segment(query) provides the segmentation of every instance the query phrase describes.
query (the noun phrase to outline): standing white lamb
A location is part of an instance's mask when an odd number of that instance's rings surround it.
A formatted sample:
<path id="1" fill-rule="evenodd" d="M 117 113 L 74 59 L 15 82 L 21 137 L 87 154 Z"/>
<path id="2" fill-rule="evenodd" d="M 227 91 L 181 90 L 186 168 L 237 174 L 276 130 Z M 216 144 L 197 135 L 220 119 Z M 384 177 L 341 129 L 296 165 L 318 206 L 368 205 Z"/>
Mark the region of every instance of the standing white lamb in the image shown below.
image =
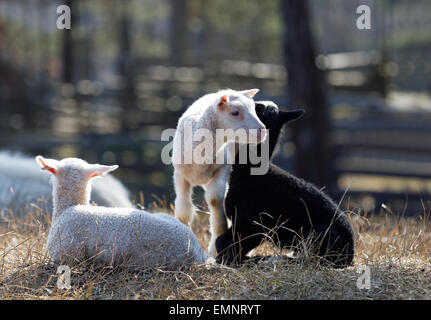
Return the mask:
<path id="1" fill-rule="evenodd" d="M 39 170 L 36 170 L 40 167 L 35 163 L 34 158 L 17 153 L 12 153 L 8 151 L 0 151 L 0 211 L 9 212 L 14 215 L 26 214 L 32 210 L 32 204 L 45 204 L 45 200 L 48 208 L 52 207 L 52 203 L 51 199 L 52 191 L 48 183 L 49 177 Z M 94 181 L 91 194 L 91 200 L 102 206 L 114 207 L 129 207 L 133 209 L 134 205 L 130 199 L 128 191 L 120 181 L 111 175 L 107 175 L 103 180 L 99 179 Z"/>
<path id="2" fill-rule="evenodd" d="M 226 156 L 223 161 L 218 161 L 220 154 L 225 154 L 227 143 L 249 143 L 248 137 L 254 136 L 256 142 L 262 142 L 266 136 L 266 131 L 265 127 L 256 115 L 253 97 L 260 90 L 256 89 L 241 91 L 228 89 L 205 95 L 193 103 L 180 118 L 177 127 L 173 141 L 173 147 L 174 183 L 176 195 L 175 204 L 175 216 L 186 225 L 190 224 L 193 217 L 193 207 L 191 197 L 192 186 L 201 185 L 205 191 L 205 198 L 211 212 L 210 222 L 211 228 L 211 238 L 208 250 L 208 254 L 212 257 L 216 257 L 215 239 L 225 232 L 227 228 L 227 221 L 225 216 L 224 201 L 228 179 L 232 164 L 226 163 Z M 213 143 L 211 155 L 206 154 L 204 163 L 195 161 L 194 156 L 202 152 L 200 148 L 202 136 L 206 138 L 204 134 L 197 133 L 203 130 L 207 131 Z M 242 128 L 248 134 L 244 139 L 234 135 L 230 137 L 217 134 L 221 129 L 235 131 Z M 192 157 L 191 162 L 185 159 Z"/>
<path id="3" fill-rule="evenodd" d="M 129 267 L 165 267 L 169 269 L 174 269 L 182 265 L 193 262 L 204 262 L 206 257 L 193 233 L 174 217 L 162 213 L 152 214 L 142 210 L 126 208 L 112 208 L 93 206 L 89 205 L 89 197 L 93 178 L 102 176 L 119 167 L 94 164 L 89 164 L 83 160 L 75 158 L 67 158 L 60 161 L 37 156 L 36 160 L 43 169 L 52 173 L 53 195 L 53 201 L 54 205 L 52 223 L 47 242 L 47 251 L 55 263 L 68 263 L 94 257 L 95 261 L 103 264 L 114 265 L 123 265 Z"/>

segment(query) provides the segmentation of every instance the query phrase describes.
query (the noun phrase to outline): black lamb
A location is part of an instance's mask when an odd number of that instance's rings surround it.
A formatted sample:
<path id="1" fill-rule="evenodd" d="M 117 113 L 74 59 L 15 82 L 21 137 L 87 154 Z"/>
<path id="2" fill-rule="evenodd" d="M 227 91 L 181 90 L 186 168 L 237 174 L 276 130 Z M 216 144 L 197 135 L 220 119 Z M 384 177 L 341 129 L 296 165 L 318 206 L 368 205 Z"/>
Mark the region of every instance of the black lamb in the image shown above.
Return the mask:
<path id="1" fill-rule="evenodd" d="M 337 268 L 342 268 L 352 264 L 354 253 L 354 232 L 347 216 L 338 207 L 329 196 L 312 184 L 297 177 L 270 163 L 268 172 L 263 175 L 250 175 L 250 168 L 254 165 L 249 162 L 240 165 L 238 156 L 232 168 L 229 184 L 229 188 L 225 200 L 226 215 L 232 222 L 232 226 L 215 241 L 218 254 L 217 259 L 218 263 L 238 264 L 247 260 L 246 254 L 266 239 L 270 239 L 280 247 L 296 250 L 301 241 L 305 239 L 312 243 L 313 252 L 318 256 L 320 261 Z M 302 116 L 303 110 L 282 111 L 272 102 L 268 101 L 256 102 L 256 113 L 269 131 L 269 152 L 270 158 L 274 151 L 283 125 Z M 260 145 L 253 151 L 260 153 Z M 246 144 L 242 148 L 250 148 Z"/>

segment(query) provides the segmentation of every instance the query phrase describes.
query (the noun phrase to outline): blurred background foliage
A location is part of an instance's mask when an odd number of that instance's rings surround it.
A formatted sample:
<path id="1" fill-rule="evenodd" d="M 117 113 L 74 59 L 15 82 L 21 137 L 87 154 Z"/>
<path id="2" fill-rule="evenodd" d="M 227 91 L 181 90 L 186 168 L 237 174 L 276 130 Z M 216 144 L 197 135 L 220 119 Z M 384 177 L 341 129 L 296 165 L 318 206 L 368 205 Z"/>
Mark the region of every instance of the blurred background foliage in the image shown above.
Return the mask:
<path id="1" fill-rule="evenodd" d="M 62 1 L 72 9 L 72 30 L 56 29 L 58 0 L 0 0 L 0 149 L 57 157 L 79 156 L 90 162 L 117 163 L 122 169 L 115 173 L 131 190 L 136 199 L 141 190 L 148 201 L 154 195 L 172 201 L 174 194 L 171 178 L 172 168 L 161 163 L 160 150 L 166 143 L 160 141 L 160 133 L 167 128 L 175 128 L 179 116 L 198 96 L 227 87 L 235 89 L 261 88 L 258 98 L 273 100 L 284 108 L 298 106 L 292 89 L 304 79 L 301 89 L 306 93 L 308 85 L 322 93 L 314 105 L 313 97 L 303 103 L 308 115 L 292 127 L 281 141 L 275 163 L 323 187 L 339 202 L 346 189 L 345 204 L 366 211 L 378 211 L 383 202 L 394 211 L 416 214 L 427 208 L 431 190 L 431 58 L 431 2 L 424 0 L 352 1 L 334 0 L 302 1 L 304 6 L 288 0 L 210 0 L 82 0 Z M 371 30 L 358 30 L 356 8 L 367 3 L 371 9 Z M 313 54 L 313 60 L 293 61 L 292 48 Z M 309 25 L 311 32 L 311 39 L 290 41 Z M 307 22 L 305 26 L 296 26 L 289 17 Z M 315 74 L 323 76 L 310 84 Z"/>

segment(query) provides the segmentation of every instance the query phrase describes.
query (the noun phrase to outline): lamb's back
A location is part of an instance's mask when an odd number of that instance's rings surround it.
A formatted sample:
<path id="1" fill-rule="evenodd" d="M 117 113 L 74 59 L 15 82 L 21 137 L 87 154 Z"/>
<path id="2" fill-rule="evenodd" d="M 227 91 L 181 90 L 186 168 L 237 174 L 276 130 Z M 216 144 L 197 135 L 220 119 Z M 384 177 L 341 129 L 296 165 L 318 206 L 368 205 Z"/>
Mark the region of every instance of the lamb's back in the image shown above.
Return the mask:
<path id="1" fill-rule="evenodd" d="M 268 172 L 264 175 L 252 175 L 246 174 L 236 175 L 232 175 L 230 186 L 226 200 L 226 205 L 231 206 L 237 205 L 248 209 L 240 211 L 254 212 L 253 219 L 261 212 L 289 217 L 292 223 L 295 221 L 300 224 L 307 224 L 309 220 L 307 215 L 307 211 L 313 215 L 314 220 L 318 223 L 325 221 L 331 220 L 337 209 L 336 204 L 322 191 L 318 189 L 312 184 L 287 172 L 271 163 Z"/>
<path id="2" fill-rule="evenodd" d="M 150 267 L 158 265 L 165 265 L 169 267 L 173 267 L 184 262 L 189 256 L 191 261 L 203 262 L 200 248 L 195 237 L 188 228 L 174 218 L 164 214 L 153 214 L 140 210 L 85 206 L 74 206 L 64 211 L 53 223 L 48 240 L 48 251 L 59 260 L 59 238 L 63 238 L 63 245 L 72 242 L 74 247 L 84 244 L 85 251 L 80 254 L 90 257 L 97 255 L 102 262 L 107 263 L 119 264 L 125 260 L 129 266 L 145 266 Z M 75 255 L 80 255 L 72 247 L 67 247 L 62 250 L 70 251 Z"/>
<path id="3" fill-rule="evenodd" d="M 216 94 L 212 93 L 203 96 L 197 100 L 191 105 L 189 106 L 179 119 L 177 127 L 177 133 L 183 133 L 184 129 L 184 123 L 187 121 L 191 123 L 193 132 L 199 129 L 204 128 L 210 128 L 213 120 L 210 115 L 208 111 L 211 107 L 215 100 Z"/>

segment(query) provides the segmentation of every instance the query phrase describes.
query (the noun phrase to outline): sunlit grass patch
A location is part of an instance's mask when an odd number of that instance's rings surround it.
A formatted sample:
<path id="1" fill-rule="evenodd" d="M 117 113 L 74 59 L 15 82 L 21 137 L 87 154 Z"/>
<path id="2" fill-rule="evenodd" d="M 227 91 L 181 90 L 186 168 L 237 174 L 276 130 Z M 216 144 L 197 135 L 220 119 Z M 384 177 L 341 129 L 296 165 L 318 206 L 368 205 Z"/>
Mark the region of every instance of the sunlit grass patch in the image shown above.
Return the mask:
<path id="1" fill-rule="evenodd" d="M 302 261 L 288 262 L 284 259 L 275 259 L 245 264 L 236 268 L 221 265 L 197 264 L 174 271 L 167 271 L 162 269 L 132 270 L 125 268 L 98 267 L 90 263 L 71 268 L 71 287 L 67 289 L 57 289 L 57 267 L 51 264 L 44 250 L 49 224 L 49 213 L 36 211 L 31 214 L 17 218 L 9 216 L 0 221 L 0 299 L 413 299 L 431 299 L 431 229 L 428 217 L 408 218 L 387 214 L 366 216 L 367 221 L 354 215 L 352 219 L 356 232 L 356 250 L 354 265 L 345 269 L 337 270 Z M 208 215 L 201 213 L 196 216 L 193 228 L 202 247 L 206 249 L 210 237 Z M 358 289 L 357 282 L 361 275 L 358 271 L 360 266 L 368 266 L 370 273 L 370 289 Z M 255 249 L 255 254 L 264 255 L 280 254 L 280 250 L 274 249 L 268 242 Z M 153 211 L 170 211 L 170 207 L 163 199 L 148 206 Z"/>

